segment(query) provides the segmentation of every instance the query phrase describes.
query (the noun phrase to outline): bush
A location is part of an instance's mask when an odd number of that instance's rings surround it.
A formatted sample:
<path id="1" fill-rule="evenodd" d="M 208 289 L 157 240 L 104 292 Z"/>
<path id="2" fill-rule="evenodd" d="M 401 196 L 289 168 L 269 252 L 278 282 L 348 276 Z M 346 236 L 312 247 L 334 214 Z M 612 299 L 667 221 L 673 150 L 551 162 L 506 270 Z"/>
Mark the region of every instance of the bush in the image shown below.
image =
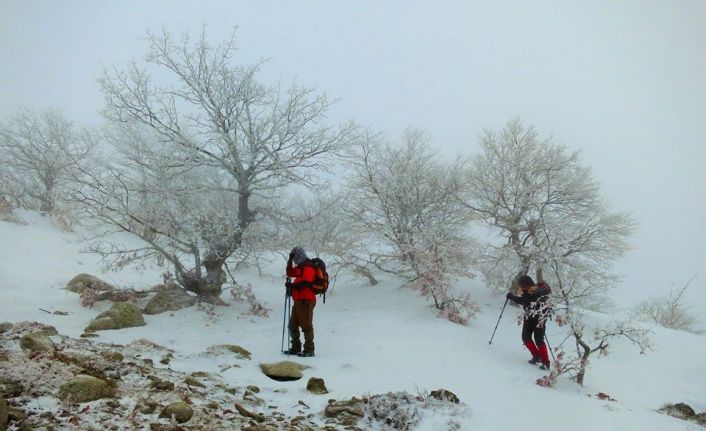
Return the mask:
<path id="1" fill-rule="evenodd" d="M 652 321 L 660 325 L 668 328 L 680 330 L 693 331 L 698 318 L 694 314 L 689 313 L 683 301 L 683 295 L 693 279 L 693 277 L 685 286 L 680 289 L 670 291 L 669 295 L 665 297 L 656 297 L 648 299 L 638 304 L 634 312 L 635 316 L 641 320 Z"/>

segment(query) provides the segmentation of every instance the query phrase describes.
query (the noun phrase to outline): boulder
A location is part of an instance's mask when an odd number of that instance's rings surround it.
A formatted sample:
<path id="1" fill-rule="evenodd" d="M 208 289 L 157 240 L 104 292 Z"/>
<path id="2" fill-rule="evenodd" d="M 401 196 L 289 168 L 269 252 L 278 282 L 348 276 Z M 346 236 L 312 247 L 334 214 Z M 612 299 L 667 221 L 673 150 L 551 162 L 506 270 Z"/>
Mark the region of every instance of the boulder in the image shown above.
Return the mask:
<path id="1" fill-rule="evenodd" d="M 73 378 L 59 387 L 58 397 L 63 401 L 74 402 L 79 403 L 93 401 L 99 399 L 113 397 L 115 390 L 114 386 L 104 380 L 94 377 L 85 375 L 81 375 Z"/>
<path id="2" fill-rule="evenodd" d="M 197 298 L 188 294 L 185 290 L 179 289 L 171 289 L 158 292 L 155 296 L 153 296 L 143 309 L 143 314 L 152 315 L 162 313 L 168 311 L 175 311 L 192 306 L 197 303 Z"/>
<path id="3" fill-rule="evenodd" d="M 306 387 L 307 391 L 308 391 L 314 394 L 327 394 L 328 391 L 325 385 L 324 379 L 320 378 L 313 377 L 309 379 Z"/>
<path id="4" fill-rule="evenodd" d="M 180 402 L 175 402 L 168 405 L 162 410 L 159 416 L 161 418 L 170 418 L 173 416 L 177 423 L 184 423 L 189 421 L 192 417 L 194 413 L 192 408 L 186 403 L 182 401 L 178 401 Z"/>
<path id="5" fill-rule="evenodd" d="M 134 305 L 128 302 L 118 302 L 113 304 L 111 308 L 100 314 L 93 320 L 89 324 L 85 331 L 87 333 L 103 330 L 109 330 L 143 326 L 146 324 L 138 308 Z"/>
<path id="6" fill-rule="evenodd" d="M 66 289 L 72 292 L 81 294 L 87 288 L 100 291 L 116 290 L 115 287 L 90 274 L 79 274 L 70 280 L 66 285 Z"/>
<path id="7" fill-rule="evenodd" d="M 310 367 L 290 361 L 280 361 L 282 362 L 270 363 L 261 363 L 260 367 L 263 373 L 272 379 L 278 381 L 292 381 L 301 379 L 303 376 L 302 371 Z"/>
<path id="8" fill-rule="evenodd" d="M 53 353 L 55 349 L 55 344 L 48 336 L 41 332 L 37 332 L 23 336 L 20 340 L 20 345 L 23 350 L 33 353 Z"/>
<path id="9" fill-rule="evenodd" d="M 240 346 L 232 344 L 223 344 L 221 345 L 215 345 L 208 348 L 207 351 L 208 354 L 218 354 L 228 352 L 235 354 L 237 359 L 250 360 L 251 358 L 251 352 L 245 349 Z"/>

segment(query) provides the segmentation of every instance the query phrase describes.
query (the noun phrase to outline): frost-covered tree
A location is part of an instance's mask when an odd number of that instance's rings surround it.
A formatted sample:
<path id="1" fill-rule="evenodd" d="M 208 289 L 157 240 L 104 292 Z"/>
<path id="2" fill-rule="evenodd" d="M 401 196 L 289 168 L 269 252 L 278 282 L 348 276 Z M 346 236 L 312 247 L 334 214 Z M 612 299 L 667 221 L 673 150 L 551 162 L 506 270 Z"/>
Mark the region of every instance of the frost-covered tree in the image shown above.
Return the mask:
<path id="1" fill-rule="evenodd" d="M 533 264 L 538 270 L 538 278 L 546 277 L 553 290 L 557 322 L 567 329 L 567 337 L 575 342 L 576 357 L 566 359 L 577 381 L 582 384 L 591 354 L 598 352 L 606 354 L 610 339 L 620 336 L 630 339 L 644 351 L 649 345 L 645 331 L 629 322 L 615 321 L 603 327 L 592 327 L 584 323 L 584 308 L 596 308 L 607 305 L 609 292 L 619 278 L 611 272 L 612 264 L 628 250 L 628 239 L 636 224 L 629 215 L 613 211 L 600 193 L 599 186 L 586 166 L 581 163 L 578 152 L 569 152 L 565 146 L 540 138 L 532 127 L 526 127 L 516 118 L 499 131 L 485 131 L 481 137 L 481 152 L 473 158 L 468 174 L 469 190 L 463 201 L 482 221 L 490 236 L 479 259 L 482 271 L 489 285 L 497 289 L 515 288 L 517 277 L 528 273 Z"/>
<path id="2" fill-rule="evenodd" d="M 134 123 L 150 130 L 153 136 L 150 145 L 161 147 L 152 152 L 165 156 L 165 177 L 157 179 L 142 196 L 152 202 L 156 199 L 173 201 L 174 212 L 183 212 L 166 230 L 148 227 L 149 233 L 171 245 L 165 249 L 154 241 L 146 241 L 151 250 L 174 263 L 175 257 L 187 250 L 195 257 L 190 269 L 175 269 L 187 289 L 214 298 L 220 293 L 226 260 L 245 246 L 253 223 L 269 215 L 265 210 L 258 211 L 257 203 L 266 203 L 276 197 L 278 190 L 294 183 L 312 187 L 317 179 L 316 172 L 327 169 L 325 157 L 345 145 L 354 127 L 351 123 L 334 128 L 326 122 L 326 114 L 333 102 L 325 94 L 318 94 L 312 89 L 293 85 L 286 89 L 262 84 L 255 78 L 260 65 L 233 65 L 234 37 L 215 46 L 208 43 L 204 32 L 194 41 L 187 33 L 176 39 L 166 31 L 158 35 L 148 33 L 149 50 L 146 59 L 149 70 L 133 62 L 124 70 L 105 71 L 100 82 L 107 103 L 103 113 L 108 120 L 118 123 Z M 199 233 L 201 240 L 198 253 L 191 234 L 182 237 L 183 231 Z M 118 192 L 119 185 L 104 198 L 112 198 L 111 193 Z M 123 173 L 118 171 L 113 177 L 122 178 Z M 153 195 L 152 187 L 161 191 Z M 154 80 L 150 71 L 157 74 Z"/>
<path id="3" fill-rule="evenodd" d="M 0 122 L 0 154 L 2 191 L 16 206 L 39 211 L 44 214 L 51 214 L 66 195 L 68 187 L 81 164 L 86 163 L 97 143 L 96 135 L 86 129 L 79 129 L 58 110 L 48 109 L 42 111 L 18 110 L 5 121 Z"/>
<path id="4" fill-rule="evenodd" d="M 532 127 L 526 127 L 516 118 L 499 131 L 485 130 L 480 139 L 481 153 L 473 157 L 466 179 L 468 185 L 467 194 L 462 197 L 464 202 L 477 216 L 490 233 L 491 239 L 485 243 L 479 260 L 486 280 L 493 288 L 504 289 L 521 275 L 527 274 L 532 263 L 545 264 L 555 258 L 564 272 L 583 282 L 570 284 L 568 293 L 574 301 L 600 301 L 617 279 L 609 272 L 613 262 L 628 250 L 628 239 L 636 224 L 628 214 L 612 211 L 600 191 L 588 168 L 581 163 L 578 152 L 569 152 L 565 146 L 540 138 Z"/>
<path id="5" fill-rule="evenodd" d="M 424 134 L 417 130 L 409 130 L 403 135 L 401 144 L 396 146 L 383 143 L 377 136 L 369 136 L 361 141 L 351 161 L 353 176 L 349 181 L 350 192 L 346 207 L 352 231 L 373 239 L 368 246 L 369 261 L 378 269 L 400 276 L 412 287 L 431 297 L 440 313 L 459 323 L 466 323 L 473 313 L 474 307 L 467 295 L 456 297 L 451 292 L 450 283 L 454 276 L 469 275 L 468 251 L 472 247 L 467 228 L 473 214 L 455 198 L 462 184 L 459 180 L 462 166 L 458 163 L 443 163 L 432 151 Z"/>

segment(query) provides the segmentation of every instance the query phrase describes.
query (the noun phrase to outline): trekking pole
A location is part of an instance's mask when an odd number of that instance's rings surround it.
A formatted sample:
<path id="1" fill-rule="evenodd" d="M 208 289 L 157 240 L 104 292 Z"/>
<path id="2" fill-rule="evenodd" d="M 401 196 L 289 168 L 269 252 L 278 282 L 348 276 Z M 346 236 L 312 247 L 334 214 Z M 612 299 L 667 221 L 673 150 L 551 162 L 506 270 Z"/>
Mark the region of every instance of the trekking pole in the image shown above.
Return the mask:
<path id="1" fill-rule="evenodd" d="M 504 304 L 494 330 L 492 334 L 491 338 L 488 343 L 490 347 L 491 344 L 497 329 L 500 321 L 502 317 L 503 313 L 509 299 L 507 297 L 506 300 Z"/>
<path id="2" fill-rule="evenodd" d="M 281 351 L 283 354 L 285 350 L 284 347 L 285 330 L 287 317 L 288 303 L 289 298 L 287 289 L 285 292 L 285 297 L 283 315 L 282 337 L 281 342 Z"/>
<path id="3" fill-rule="evenodd" d="M 556 363 L 555 355 L 554 354 L 550 344 L 547 336 L 545 332 L 545 341 L 547 344 L 547 346 L 552 356 L 553 361 Z"/>

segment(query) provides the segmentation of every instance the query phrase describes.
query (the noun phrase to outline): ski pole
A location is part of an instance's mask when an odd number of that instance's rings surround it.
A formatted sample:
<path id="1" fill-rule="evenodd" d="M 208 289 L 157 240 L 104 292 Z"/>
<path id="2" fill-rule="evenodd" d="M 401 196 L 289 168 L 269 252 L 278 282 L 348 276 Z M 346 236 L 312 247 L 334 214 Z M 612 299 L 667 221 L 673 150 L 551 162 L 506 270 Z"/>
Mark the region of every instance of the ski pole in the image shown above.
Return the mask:
<path id="1" fill-rule="evenodd" d="M 545 341 L 547 344 L 547 346 L 552 356 L 553 361 L 556 362 L 555 355 L 554 357 L 553 349 L 552 349 L 545 331 Z"/>
<path id="2" fill-rule="evenodd" d="M 492 334 L 491 338 L 488 343 L 490 347 L 491 344 L 497 329 L 500 321 L 502 317 L 503 313 L 509 299 L 510 298 L 506 298 L 506 300 L 504 304 L 494 330 Z"/>

